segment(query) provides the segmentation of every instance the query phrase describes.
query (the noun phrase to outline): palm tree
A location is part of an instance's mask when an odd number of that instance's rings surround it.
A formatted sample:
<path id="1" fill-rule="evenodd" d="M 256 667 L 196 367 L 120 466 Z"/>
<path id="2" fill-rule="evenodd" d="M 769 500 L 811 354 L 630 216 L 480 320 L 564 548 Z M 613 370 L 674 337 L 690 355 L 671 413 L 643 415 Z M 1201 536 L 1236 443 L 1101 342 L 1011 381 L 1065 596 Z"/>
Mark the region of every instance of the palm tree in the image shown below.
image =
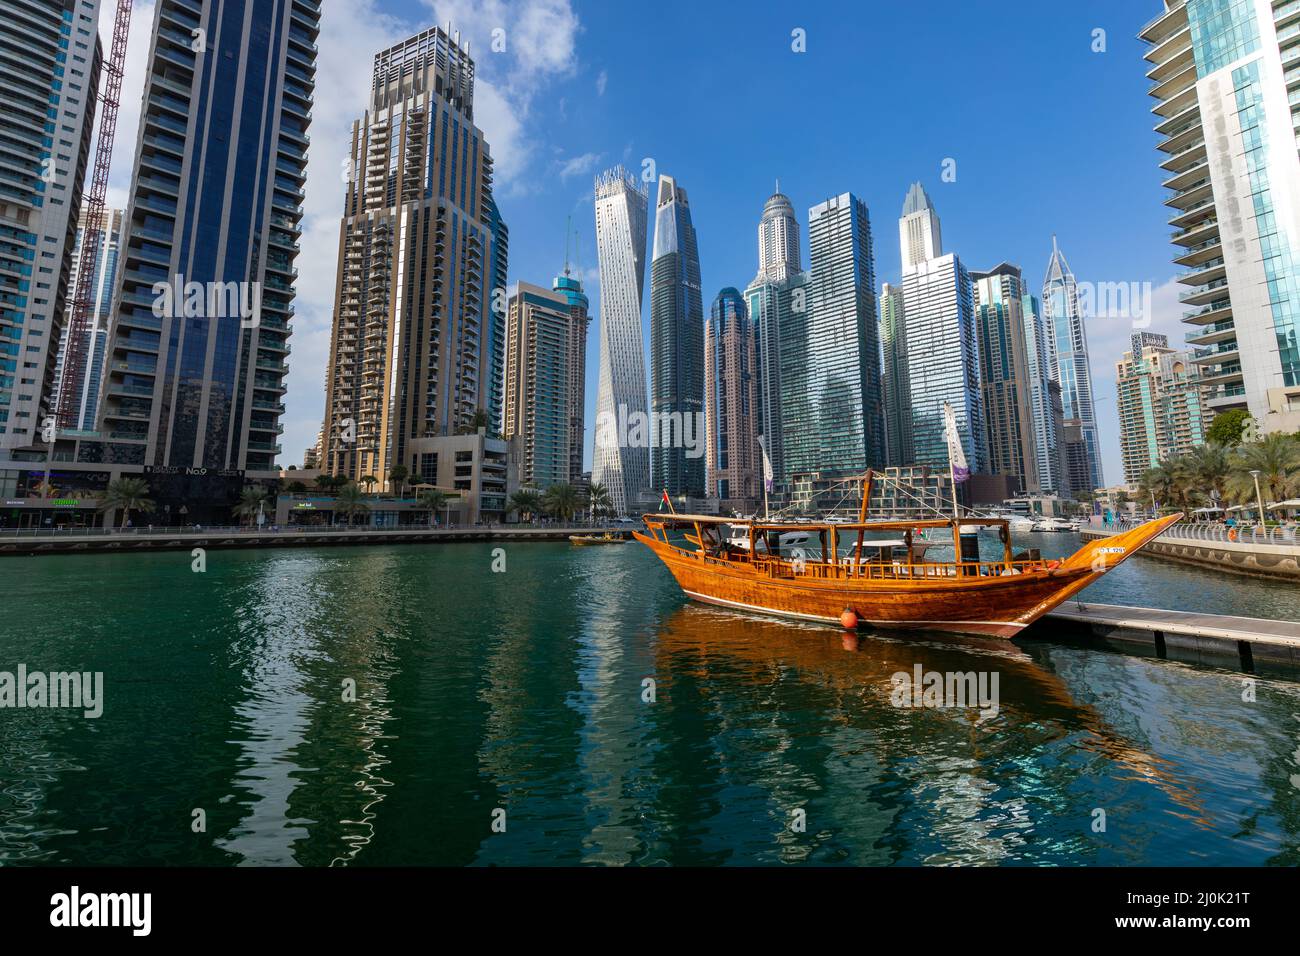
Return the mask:
<path id="1" fill-rule="evenodd" d="M 518 511 L 522 520 L 526 516 L 529 521 L 541 511 L 541 500 L 536 491 L 529 489 L 520 489 L 512 494 L 508 502 L 507 511 Z"/>
<path id="2" fill-rule="evenodd" d="M 125 529 L 131 511 L 152 512 L 155 507 L 154 501 L 148 497 L 149 489 L 146 482 L 139 478 L 121 477 L 109 483 L 100 501 L 99 510 L 104 511 L 121 508 L 123 515 L 121 528 Z"/>
<path id="3" fill-rule="evenodd" d="M 477 409 L 471 417 L 460 425 L 457 429 L 457 434 L 476 434 L 479 428 L 486 428 L 490 425 L 490 420 L 486 411 L 482 409 Z"/>
<path id="4" fill-rule="evenodd" d="M 1173 496 L 1174 481 L 1172 476 L 1164 466 L 1158 465 L 1145 472 L 1139 482 L 1139 486 L 1144 497 L 1144 501 L 1153 499 L 1157 503 L 1166 501 Z"/>
<path id="5" fill-rule="evenodd" d="M 304 494 L 307 490 L 306 485 L 300 481 L 294 481 L 289 483 L 285 490 L 291 494 Z"/>
<path id="6" fill-rule="evenodd" d="M 605 516 L 613 505 L 607 486 L 600 482 L 594 482 L 589 486 L 588 497 L 588 502 L 594 516 Z"/>
<path id="7" fill-rule="evenodd" d="M 1254 479 L 1249 471 L 1258 470 L 1261 484 L 1266 485 L 1273 502 L 1280 501 L 1300 476 L 1300 443 L 1290 434 L 1275 432 L 1263 436 L 1259 441 L 1242 443 L 1233 457 L 1234 473 L 1229 480 L 1229 488 L 1237 499 L 1244 502 L 1255 500 Z"/>
<path id="8" fill-rule="evenodd" d="M 424 507 L 430 514 L 429 522 L 430 526 L 434 525 L 436 512 L 444 507 L 449 497 L 445 493 L 436 489 L 425 489 L 417 496 L 417 503 Z"/>
<path id="9" fill-rule="evenodd" d="M 315 485 L 317 489 L 328 491 L 342 486 L 347 480 L 342 476 L 337 476 L 329 474 L 322 474 L 317 477 L 315 481 Z"/>
<path id="10" fill-rule="evenodd" d="M 234 508 L 234 515 L 249 520 L 250 525 L 262 509 L 267 498 L 267 492 L 265 488 L 260 486 L 252 486 L 242 489 L 240 502 Z"/>
<path id="11" fill-rule="evenodd" d="M 580 504 L 580 498 L 575 487 L 566 483 L 557 483 L 547 488 L 542 497 L 542 504 L 545 510 L 552 516 L 560 520 L 567 521 L 572 519 Z"/>
<path id="12" fill-rule="evenodd" d="M 336 514 L 347 515 L 349 527 L 353 524 L 353 519 L 356 514 L 368 513 L 370 509 L 361 490 L 355 483 L 349 482 L 337 491 L 334 502 L 334 510 Z"/>
<path id="13" fill-rule="evenodd" d="M 399 464 L 394 466 L 389 473 L 389 480 L 391 484 L 396 485 L 398 489 L 398 498 L 402 497 L 402 492 L 404 489 L 405 483 L 409 476 L 409 470 L 403 465 Z"/>
<path id="14" fill-rule="evenodd" d="M 366 492 L 369 493 L 373 490 L 373 485 L 377 483 L 378 479 L 372 475 L 363 475 L 358 482 L 366 487 Z"/>
<path id="15" fill-rule="evenodd" d="M 1184 456 L 1189 470 L 1195 477 L 1200 488 L 1213 492 L 1211 497 L 1217 500 L 1222 498 L 1231 469 L 1230 455 L 1226 446 L 1213 442 L 1194 447 Z"/>

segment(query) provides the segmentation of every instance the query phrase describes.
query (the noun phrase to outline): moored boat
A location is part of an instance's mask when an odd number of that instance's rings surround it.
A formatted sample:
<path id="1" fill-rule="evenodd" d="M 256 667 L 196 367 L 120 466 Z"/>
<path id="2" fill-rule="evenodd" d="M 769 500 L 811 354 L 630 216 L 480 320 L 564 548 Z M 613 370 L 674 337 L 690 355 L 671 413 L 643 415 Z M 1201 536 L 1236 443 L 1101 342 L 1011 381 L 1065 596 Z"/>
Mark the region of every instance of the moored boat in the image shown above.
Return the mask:
<path id="1" fill-rule="evenodd" d="M 865 509 L 858 523 L 827 522 L 797 525 L 818 546 L 801 548 L 796 556 L 781 551 L 780 538 L 792 530 L 791 522 L 725 519 L 710 516 L 660 513 L 645 515 L 646 530 L 633 536 L 653 551 L 691 599 L 726 607 L 805 620 L 855 626 L 946 631 L 1010 638 L 1106 573 L 1182 517 L 1181 513 L 1150 521 L 1125 532 L 1088 543 L 1064 560 L 1043 560 L 1034 552 L 1014 554 L 1007 519 L 957 517 L 919 521 L 866 521 Z M 997 560 L 967 559 L 961 538 L 983 525 L 996 528 L 1004 548 Z M 924 549 L 951 534 L 953 560 L 929 560 Z M 867 537 L 881 533 L 890 535 L 885 539 Z"/>
<path id="2" fill-rule="evenodd" d="M 630 539 L 610 532 L 600 535 L 593 534 L 587 535 L 569 535 L 569 541 L 576 546 L 590 546 L 627 543 Z"/>

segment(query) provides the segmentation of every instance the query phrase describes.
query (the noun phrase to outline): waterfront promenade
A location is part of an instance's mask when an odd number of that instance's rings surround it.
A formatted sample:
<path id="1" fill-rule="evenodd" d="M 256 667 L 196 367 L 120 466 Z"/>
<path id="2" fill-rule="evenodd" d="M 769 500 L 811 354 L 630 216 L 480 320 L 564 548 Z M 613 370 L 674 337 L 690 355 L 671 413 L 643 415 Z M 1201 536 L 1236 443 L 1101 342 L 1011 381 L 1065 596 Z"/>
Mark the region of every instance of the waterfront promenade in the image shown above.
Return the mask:
<path id="1" fill-rule="evenodd" d="M 335 526 L 253 527 L 238 526 L 218 528 L 187 527 L 93 528 L 69 530 L 0 529 L 0 557 L 71 553 L 138 552 L 201 548 L 280 548 L 469 541 L 565 541 L 573 534 L 621 533 L 628 530 L 616 525 L 584 523 L 553 523 L 537 526 L 520 524 L 435 527 L 413 526 L 387 528 Z"/>
<path id="2" fill-rule="evenodd" d="M 1176 524 L 1150 542 L 1139 552 L 1139 556 L 1157 557 L 1241 573 L 1300 580 L 1300 533 L 1294 528 L 1227 527 L 1218 523 L 1193 523 Z M 1124 530 L 1124 525 L 1098 525 L 1085 526 L 1080 533 L 1085 541 L 1114 535 Z"/>

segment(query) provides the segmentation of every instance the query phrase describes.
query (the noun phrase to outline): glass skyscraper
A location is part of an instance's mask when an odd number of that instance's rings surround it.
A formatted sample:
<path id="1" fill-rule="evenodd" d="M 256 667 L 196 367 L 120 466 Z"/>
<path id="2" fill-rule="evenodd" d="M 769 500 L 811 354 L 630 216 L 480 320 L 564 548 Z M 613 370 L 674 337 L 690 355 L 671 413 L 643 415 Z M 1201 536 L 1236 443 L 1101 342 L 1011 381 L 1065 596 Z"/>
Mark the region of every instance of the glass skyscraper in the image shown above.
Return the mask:
<path id="1" fill-rule="evenodd" d="M 0 113 L 0 456 L 9 451 L 45 449 L 45 420 L 55 414 L 56 364 L 74 290 L 71 278 L 77 220 L 88 161 L 102 53 L 97 33 L 100 0 L 0 0 L 0 85 L 4 103 Z"/>
<path id="2" fill-rule="evenodd" d="M 835 477 L 861 473 L 868 467 L 883 465 L 886 460 L 877 311 L 871 228 L 866 204 L 851 193 L 843 193 L 812 207 L 809 212 L 809 277 L 807 310 L 794 315 L 798 354 L 788 357 L 803 368 L 804 384 L 798 388 L 783 378 L 782 397 L 797 391 L 797 402 L 783 400 L 784 464 L 787 472 Z M 783 346 L 782 370 L 789 367 Z"/>
<path id="3" fill-rule="evenodd" d="M 642 324 L 648 201 L 646 190 L 621 165 L 595 177 L 596 238 L 600 272 L 600 358 L 592 481 L 606 486 L 614 513 L 627 514 L 640 494 L 651 489 L 647 433 L 638 439 L 632 425 L 647 416 L 646 383 Z"/>
<path id="4" fill-rule="evenodd" d="M 275 478 L 293 303 L 316 65 L 320 5 L 312 0 L 256 0 L 251 5 L 213 0 L 157 0 L 145 79 L 137 154 L 121 252 L 116 315 L 110 338 L 98 440 L 81 442 L 82 461 L 140 465 L 163 478 L 199 468 L 207 475 L 252 472 Z M 192 285 L 201 290 L 195 302 L 187 291 Z"/>
<path id="5" fill-rule="evenodd" d="M 659 176 L 651 278 L 650 310 L 651 330 L 651 408 L 654 425 L 651 467 L 654 490 L 664 489 L 672 496 L 704 496 L 705 457 L 698 454 L 704 423 L 704 327 L 697 242 L 687 194 L 671 176 Z"/>
<path id="6" fill-rule="evenodd" d="M 1293 92 L 1300 83 L 1300 4 L 1273 0 L 1164 0 L 1164 9 L 1140 34 L 1149 45 L 1145 54 L 1162 154 L 1162 174 L 1181 274 L 1185 321 L 1193 328 L 1186 335 L 1211 414 L 1236 407 L 1248 410 L 1267 432 L 1271 410 L 1300 400 L 1300 162 L 1294 128 L 1300 121 L 1300 98 Z"/>
<path id="7" fill-rule="evenodd" d="M 884 282 L 880 297 L 880 334 L 882 353 L 882 392 L 885 414 L 885 429 L 888 465 L 899 467 L 911 464 L 915 458 L 912 440 L 912 414 L 908 370 L 905 303 L 902 289 Z"/>
<path id="8" fill-rule="evenodd" d="M 89 322 L 80 345 L 85 358 L 80 374 L 75 381 L 65 379 L 65 363 L 71 343 L 67 333 L 61 338 L 56 369 L 57 395 L 65 388 L 72 389 L 76 396 L 71 429 L 88 431 L 94 429 L 110 322 L 113 291 L 116 278 L 124 213 L 120 210 L 107 210 L 95 227 L 100 233 L 96 262 L 85 262 L 85 237 L 88 226 L 87 214 L 83 212 L 79 219 L 69 289 L 75 289 L 82 268 L 91 268 Z"/>
<path id="9" fill-rule="evenodd" d="M 1068 440 L 1064 455 L 1069 466 L 1060 490 L 1072 492 L 1090 491 L 1104 486 L 1084 318 L 1081 312 L 1075 278 L 1053 235 L 1053 248 L 1042 291 L 1042 304 L 1049 348 L 1048 360 L 1054 380 L 1059 383 L 1064 421 L 1068 434 L 1079 436 L 1080 447 L 1068 447 L 1076 443 Z"/>

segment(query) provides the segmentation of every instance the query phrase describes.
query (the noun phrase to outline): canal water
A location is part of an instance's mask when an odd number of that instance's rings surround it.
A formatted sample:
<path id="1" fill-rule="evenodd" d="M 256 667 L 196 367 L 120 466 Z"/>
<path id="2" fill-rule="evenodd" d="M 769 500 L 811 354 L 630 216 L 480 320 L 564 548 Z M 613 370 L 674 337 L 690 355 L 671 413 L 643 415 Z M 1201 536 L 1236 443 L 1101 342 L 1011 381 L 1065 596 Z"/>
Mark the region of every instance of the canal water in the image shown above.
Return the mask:
<path id="1" fill-rule="evenodd" d="M 69 710 L 0 709 L 0 863 L 250 865 L 887 864 L 1300 864 L 1300 684 L 1261 677 L 1250 701 L 1242 674 L 1044 641 L 1009 644 L 934 636 L 911 641 L 788 623 L 691 605 L 644 547 L 466 543 L 359 548 L 208 552 L 206 572 L 193 572 L 189 552 L 4 559 L 5 598 L 0 613 L 0 670 L 103 672 L 103 715 L 94 720 Z M 1084 599 L 1294 619 L 1300 617 L 1297 587 L 1137 558 L 1106 576 Z M 923 672 L 977 672 L 998 682 L 997 711 L 894 706 L 892 676 Z M 1074 536 L 1017 541 L 1062 554 L 1078 545 Z"/>

